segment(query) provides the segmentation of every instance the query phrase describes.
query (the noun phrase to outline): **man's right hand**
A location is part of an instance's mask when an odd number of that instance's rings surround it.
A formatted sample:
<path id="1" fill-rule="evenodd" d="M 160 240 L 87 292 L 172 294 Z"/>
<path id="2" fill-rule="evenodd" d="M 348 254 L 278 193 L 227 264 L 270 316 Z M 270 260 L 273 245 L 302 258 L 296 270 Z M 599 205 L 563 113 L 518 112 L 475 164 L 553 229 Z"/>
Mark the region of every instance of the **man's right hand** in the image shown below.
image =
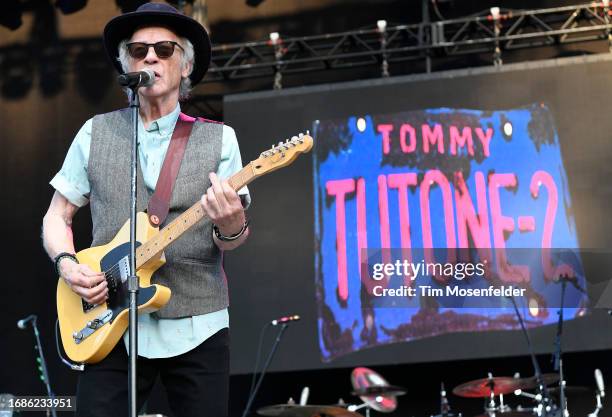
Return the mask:
<path id="1" fill-rule="evenodd" d="M 59 268 L 61 276 L 74 292 L 80 296 L 88 303 L 96 305 L 105 301 L 108 297 L 108 292 L 107 283 L 102 273 L 94 271 L 87 265 L 83 264 L 79 264 L 68 258 L 63 258 L 60 263 Z"/>

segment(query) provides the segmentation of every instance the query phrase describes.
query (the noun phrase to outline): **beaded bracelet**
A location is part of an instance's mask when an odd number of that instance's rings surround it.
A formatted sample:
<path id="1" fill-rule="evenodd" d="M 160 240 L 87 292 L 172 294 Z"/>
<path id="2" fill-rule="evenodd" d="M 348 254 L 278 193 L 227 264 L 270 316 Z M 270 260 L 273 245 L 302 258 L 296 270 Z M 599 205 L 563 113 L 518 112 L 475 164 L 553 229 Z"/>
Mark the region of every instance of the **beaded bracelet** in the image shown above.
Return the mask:
<path id="1" fill-rule="evenodd" d="M 62 276 L 59 268 L 61 260 L 67 258 L 72 259 L 74 262 L 79 263 L 78 260 L 75 255 L 67 252 L 62 252 L 55 257 L 53 261 L 55 270 L 58 276 Z"/>
<path id="2" fill-rule="evenodd" d="M 246 219 L 240 231 L 235 234 L 228 236 L 221 234 L 217 226 L 213 224 L 213 230 L 216 237 L 221 241 L 227 241 L 225 242 L 233 241 L 237 239 L 243 235 L 248 227 L 250 220 Z"/>

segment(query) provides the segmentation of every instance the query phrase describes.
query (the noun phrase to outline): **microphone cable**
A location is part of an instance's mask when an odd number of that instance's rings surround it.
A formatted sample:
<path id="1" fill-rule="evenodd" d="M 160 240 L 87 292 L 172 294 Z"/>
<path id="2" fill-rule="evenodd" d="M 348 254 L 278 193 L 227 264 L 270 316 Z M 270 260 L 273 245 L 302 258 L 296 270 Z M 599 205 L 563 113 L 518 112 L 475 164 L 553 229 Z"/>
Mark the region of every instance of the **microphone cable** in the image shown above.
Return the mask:
<path id="1" fill-rule="evenodd" d="M 248 397 L 246 398 L 250 398 L 252 394 L 255 387 L 255 383 L 257 376 L 258 372 L 257 371 L 260 363 L 264 337 L 267 328 L 271 325 L 271 321 L 266 321 L 266 322 L 260 331 L 258 346 L 256 355 L 255 360 L 255 364 L 252 376 L 251 381 Z"/>

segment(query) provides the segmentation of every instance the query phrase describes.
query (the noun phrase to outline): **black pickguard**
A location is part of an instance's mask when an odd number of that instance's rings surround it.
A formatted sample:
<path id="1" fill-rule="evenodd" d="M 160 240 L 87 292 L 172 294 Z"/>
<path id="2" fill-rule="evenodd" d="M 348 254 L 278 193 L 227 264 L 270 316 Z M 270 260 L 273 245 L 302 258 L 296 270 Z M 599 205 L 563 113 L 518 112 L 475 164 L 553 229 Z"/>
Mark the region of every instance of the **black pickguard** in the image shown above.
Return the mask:
<path id="1" fill-rule="evenodd" d="M 107 273 L 107 282 L 109 286 L 109 298 L 107 302 L 108 309 L 113 311 L 111 322 L 123 311 L 129 308 L 129 300 L 128 281 L 122 282 L 120 278 L 116 273 L 114 277 L 110 277 Z M 127 242 L 118 246 L 106 254 L 100 261 L 100 266 L 102 271 L 109 271 L 124 257 L 129 255 L 131 243 Z M 143 305 L 150 301 L 155 295 L 157 287 L 151 286 L 149 287 L 139 287 L 137 298 L 137 306 Z M 136 242 L 136 247 L 140 246 L 141 242 Z M 87 303 L 84 302 L 84 310 Z"/>

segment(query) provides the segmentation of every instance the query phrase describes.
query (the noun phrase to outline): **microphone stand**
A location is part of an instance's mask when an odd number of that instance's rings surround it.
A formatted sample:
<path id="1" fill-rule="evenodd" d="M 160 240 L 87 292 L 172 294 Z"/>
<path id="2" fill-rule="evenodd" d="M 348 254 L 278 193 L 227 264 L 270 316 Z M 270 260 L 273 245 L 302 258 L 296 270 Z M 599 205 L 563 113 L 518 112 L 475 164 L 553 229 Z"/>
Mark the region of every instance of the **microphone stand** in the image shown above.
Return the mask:
<path id="1" fill-rule="evenodd" d="M 547 387 L 544 383 L 542 373 L 533 350 L 530 337 L 519 310 L 514 297 L 510 296 L 514 309 L 517 316 L 523 333 L 525 337 L 538 385 L 538 390 L 542 396 L 540 404 L 544 408 L 538 411 L 538 416 L 552 416 L 556 414 L 553 412 L 554 406 L 549 395 Z"/>
<path id="2" fill-rule="evenodd" d="M 140 104 L 138 92 L 139 85 L 137 85 L 131 88 L 130 106 L 132 110 L 132 128 L 131 165 L 131 184 L 130 207 L 130 275 L 128 279 L 129 305 L 129 362 L 128 379 L 129 413 L 129 417 L 137 417 L 137 362 L 138 352 L 137 325 L 138 319 L 137 300 L 139 289 L 139 281 L 136 272 L 136 215 L 137 193 L 138 146 L 138 120 Z"/>
<path id="3" fill-rule="evenodd" d="M 560 377 L 559 385 L 560 393 L 559 395 L 560 407 L 562 411 L 562 417 L 568 417 L 569 413 L 567 407 L 567 402 L 565 394 L 565 384 L 563 368 L 562 349 L 563 318 L 564 316 L 564 299 L 567 282 L 564 278 L 561 281 L 562 284 L 560 308 L 558 312 L 559 319 L 558 320 L 557 330 L 555 344 L 555 353 L 553 354 L 554 370 L 559 372 L 559 379 Z"/>
<path id="4" fill-rule="evenodd" d="M 49 398 L 54 399 L 55 395 L 52 390 L 51 387 L 46 361 L 44 357 L 42 345 L 40 339 L 39 332 L 37 326 L 37 319 L 35 316 L 32 320 L 32 326 L 36 341 L 36 348 L 38 352 L 38 356 L 39 368 L 42 373 L 42 378 L 47 390 L 47 394 Z M 53 406 L 50 409 L 51 414 L 53 417 L 57 417 L 56 410 Z M 49 413 L 49 408 L 46 412 Z"/>
<path id="5" fill-rule="evenodd" d="M 283 323 L 278 333 L 271 350 L 268 355 L 263 367 L 259 378 L 257 382 L 253 391 L 248 399 L 247 404 L 243 412 L 242 417 L 246 417 L 250 411 L 250 409 L 268 368 L 277 349 L 283 335 L 288 326 L 288 323 Z"/>

